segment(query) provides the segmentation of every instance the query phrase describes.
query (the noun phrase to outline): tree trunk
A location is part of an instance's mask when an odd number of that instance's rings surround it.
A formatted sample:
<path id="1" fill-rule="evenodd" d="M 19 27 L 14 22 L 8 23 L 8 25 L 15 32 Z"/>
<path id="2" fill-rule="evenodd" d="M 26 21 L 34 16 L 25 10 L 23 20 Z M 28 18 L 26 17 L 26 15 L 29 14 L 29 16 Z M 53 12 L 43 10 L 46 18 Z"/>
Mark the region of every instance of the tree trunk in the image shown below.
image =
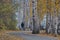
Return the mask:
<path id="1" fill-rule="evenodd" d="M 47 4 L 46 2 L 47 6 L 47 12 L 46 23 L 46 33 L 50 33 L 51 29 L 51 8 L 50 3 L 51 5 L 51 0 L 47 0 Z"/>
<path id="2" fill-rule="evenodd" d="M 32 4 L 33 16 L 33 29 L 32 34 L 38 34 L 39 32 L 39 20 L 37 14 L 37 2 L 36 4 L 37 0 L 32 0 Z"/>
<path id="3" fill-rule="evenodd" d="M 35 19 L 33 17 L 33 29 L 32 34 L 38 34 L 39 32 L 39 28 L 37 24 L 36 23 Z"/>

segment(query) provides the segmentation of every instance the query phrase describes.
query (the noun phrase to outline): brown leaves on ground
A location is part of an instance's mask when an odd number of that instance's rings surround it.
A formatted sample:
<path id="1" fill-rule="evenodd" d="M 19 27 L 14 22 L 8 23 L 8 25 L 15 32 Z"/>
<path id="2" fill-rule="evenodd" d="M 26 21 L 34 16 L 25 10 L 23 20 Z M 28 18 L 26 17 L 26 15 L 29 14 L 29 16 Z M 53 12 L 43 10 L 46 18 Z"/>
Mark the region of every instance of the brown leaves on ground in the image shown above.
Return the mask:
<path id="1" fill-rule="evenodd" d="M 7 34 L 6 34 L 5 30 L 4 32 L 0 32 L 0 40 L 23 40 L 23 38 L 14 36 Z"/>

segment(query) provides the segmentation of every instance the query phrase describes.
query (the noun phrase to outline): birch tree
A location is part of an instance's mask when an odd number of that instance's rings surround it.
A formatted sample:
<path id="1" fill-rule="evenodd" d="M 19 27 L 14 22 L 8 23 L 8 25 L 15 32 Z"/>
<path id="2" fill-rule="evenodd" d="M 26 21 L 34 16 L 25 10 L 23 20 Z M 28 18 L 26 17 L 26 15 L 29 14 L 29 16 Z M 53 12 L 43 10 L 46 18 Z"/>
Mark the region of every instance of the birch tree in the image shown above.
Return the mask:
<path id="1" fill-rule="evenodd" d="M 33 0 L 32 3 L 32 9 L 33 21 L 33 29 L 32 33 L 34 34 L 38 34 L 39 32 L 39 20 L 37 14 L 37 0 Z"/>

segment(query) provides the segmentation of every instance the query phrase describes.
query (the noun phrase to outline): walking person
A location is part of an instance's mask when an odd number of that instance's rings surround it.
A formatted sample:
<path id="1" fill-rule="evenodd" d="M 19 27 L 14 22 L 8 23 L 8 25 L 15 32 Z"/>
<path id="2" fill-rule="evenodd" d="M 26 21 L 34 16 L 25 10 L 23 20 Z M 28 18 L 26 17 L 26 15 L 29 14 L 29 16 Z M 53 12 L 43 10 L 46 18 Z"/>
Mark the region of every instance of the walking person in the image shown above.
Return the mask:
<path id="1" fill-rule="evenodd" d="M 23 21 L 21 24 L 22 29 L 25 30 Z"/>

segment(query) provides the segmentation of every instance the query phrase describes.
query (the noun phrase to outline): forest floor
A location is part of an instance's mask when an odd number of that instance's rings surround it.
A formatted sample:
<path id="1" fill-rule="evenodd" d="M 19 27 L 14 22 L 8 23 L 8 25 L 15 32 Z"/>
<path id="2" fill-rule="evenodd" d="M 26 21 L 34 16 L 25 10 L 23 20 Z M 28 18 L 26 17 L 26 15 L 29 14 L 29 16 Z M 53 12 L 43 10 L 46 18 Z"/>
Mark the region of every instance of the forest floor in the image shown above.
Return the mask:
<path id="1" fill-rule="evenodd" d="M 44 32 L 37 34 L 32 34 L 32 32 L 27 32 L 27 34 L 35 35 L 40 36 L 47 36 L 52 38 L 58 38 L 56 39 L 60 40 L 60 35 L 57 35 L 57 37 L 54 36 L 56 35 L 52 34 L 47 34 Z"/>
<path id="2" fill-rule="evenodd" d="M 57 37 L 54 36 L 56 35 L 52 34 L 41 33 L 36 35 L 40 36 L 44 36 L 53 37 L 58 39 L 59 40 L 60 40 L 60 35 L 55 36 Z"/>
<path id="3" fill-rule="evenodd" d="M 0 40 L 23 40 L 23 38 L 14 36 L 12 35 L 6 34 L 12 31 L 0 31 Z"/>
<path id="4" fill-rule="evenodd" d="M 51 34 L 42 33 L 38 34 L 32 34 L 32 31 L 25 31 L 27 32 L 23 31 L 24 32 L 20 31 L 0 31 L 0 40 L 24 40 L 25 36 L 27 39 L 31 36 L 31 37 L 36 36 L 41 36 L 39 37 L 38 38 L 46 36 L 47 37 L 56 38 L 59 40 L 60 40 L 60 35 L 59 35 L 56 37 L 53 36 L 55 35 Z M 8 33 L 12 33 L 14 35 L 9 35 Z M 15 34 L 16 34 L 16 35 L 15 36 Z M 28 34 L 29 34 L 29 35 L 28 36 Z M 21 38 L 21 36 L 22 36 L 22 37 Z"/>
<path id="5" fill-rule="evenodd" d="M 30 31 L 17 31 L 8 33 L 10 35 L 14 35 L 15 36 L 24 38 L 24 40 L 57 40 L 57 38 L 45 36 L 37 36 L 35 33 L 34 35 L 27 32 L 32 32 Z"/>

